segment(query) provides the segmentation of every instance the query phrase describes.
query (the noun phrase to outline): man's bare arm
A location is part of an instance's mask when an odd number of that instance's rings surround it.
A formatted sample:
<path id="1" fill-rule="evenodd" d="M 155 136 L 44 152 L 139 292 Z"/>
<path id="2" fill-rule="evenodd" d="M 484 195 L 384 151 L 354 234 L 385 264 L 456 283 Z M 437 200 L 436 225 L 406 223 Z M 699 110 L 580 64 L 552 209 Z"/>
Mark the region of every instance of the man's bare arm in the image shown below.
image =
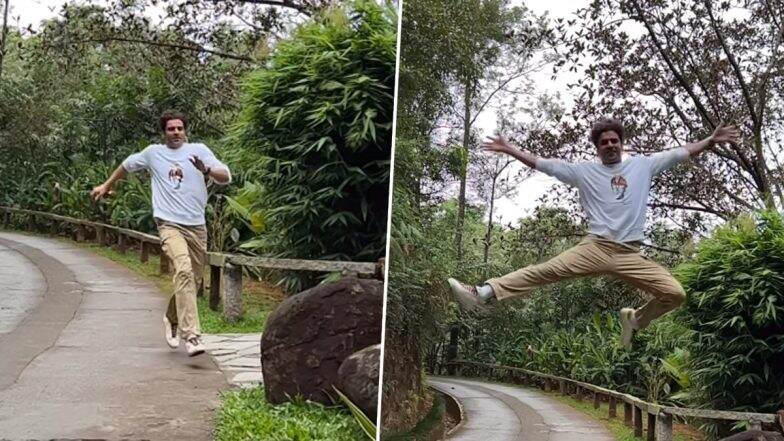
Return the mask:
<path id="1" fill-rule="evenodd" d="M 519 160 L 529 167 L 536 169 L 536 162 L 538 158 L 537 156 L 525 151 L 518 149 L 513 146 L 505 139 L 501 136 L 490 138 L 482 143 L 482 147 L 484 151 L 502 153 L 507 154 Z"/>
<path id="2" fill-rule="evenodd" d="M 104 183 L 98 186 L 94 187 L 90 194 L 92 199 L 96 201 L 107 194 L 112 188 L 115 182 L 123 179 L 127 176 L 127 172 L 121 164 Z"/>
<path id="3" fill-rule="evenodd" d="M 685 144 L 682 147 L 686 149 L 692 157 L 697 155 L 706 149 L 709 148 L 718 143 L 728 142 L 734 144 L 738 144 L 740 140 L 740 132 L 735 126 L 725 126 L 722 122 L 710 136 L 697 142 Z"/>

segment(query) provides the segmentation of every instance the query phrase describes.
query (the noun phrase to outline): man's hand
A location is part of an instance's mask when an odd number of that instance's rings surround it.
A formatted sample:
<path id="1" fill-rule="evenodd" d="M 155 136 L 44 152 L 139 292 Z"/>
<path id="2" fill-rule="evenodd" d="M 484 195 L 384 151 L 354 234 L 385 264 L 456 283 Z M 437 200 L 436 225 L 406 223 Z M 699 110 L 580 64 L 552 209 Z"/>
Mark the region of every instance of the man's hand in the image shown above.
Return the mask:
<path id="1" fill-rule="evenodd" d="M 499 135 L 500 136 L 487 138 L 482 144 L 482 149 L 486 152 L 500 153 L 507 154 L 522 162 L 528 167 L 535 168 L 537 157 L 530 153 L 516 148 L 509 143 L 504 137 Z"/>
<path id="2" fill-rule="evenodd" d="M 110 187 L 105 184 L 104 184 L 94 187 L 90 194 L 91 197 L 93 201 L 97 201 L 104 196 L 110 191 Z"/>
<path id="3" fill-rule="evenodd" d="M 197 169 L 203 174 L 206 174 L 210 171 L 200 159 L 198 156 L 194 156 L 191 158 L 189 158 L 190 161 L 194 166 Z"/>
<path id="4" fill-rule="evenodd" d="M 712 145 L 713 144 L 728 142 L 736 146 L 740 141 L 740 131 L 736 127 L 732 126 L 725 126 L 723 122 L 716 127 L 709 139 Z"/>
<path id="5" fill-rule="evenodd" d="M 690 156 L 694 157 L 704 150 L 713 146 L 718 143 L 724 143 L 728 142 L 734 145 L 737 145 L 741 139 L 739 130 L 733 126 L 725 126 L 722 121 L 716 128 L 711 135 L 697 142 L 685 144 L 683 147 L 689 152 Z"/>
<path id="6" fill-rule="evenodd" d="M 510 154 L 516 150 L 506 139 L 499 135 L 500 136 L 495 137 L 491 137 L 484 141 L 481 146 L 484 151 L 489 152 L 503 153 Z"/>

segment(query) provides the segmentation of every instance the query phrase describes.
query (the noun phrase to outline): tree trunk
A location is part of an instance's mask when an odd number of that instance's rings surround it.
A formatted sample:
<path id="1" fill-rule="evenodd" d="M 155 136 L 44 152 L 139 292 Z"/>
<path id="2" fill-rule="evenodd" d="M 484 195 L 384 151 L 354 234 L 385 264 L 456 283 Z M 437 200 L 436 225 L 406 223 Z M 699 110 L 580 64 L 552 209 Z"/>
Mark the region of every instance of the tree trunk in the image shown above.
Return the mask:
<path id="1" fill-rule="evenodd" d="M 429 411 L 432 404 L 432 397 L 428 394 L 426 386 L 423 382 L 424 376 L 419 341 L 417 337 L 411 333 L 404 335 L 393 333 L 387 333 L 385 339 L 381 416 L 381 429 L 383 434 L 392 434 L 410 431 Z"/>
<path id="2" fill-rule="evenodd" d="M 7 36 L 7 25 L 8 15 L 10 0 L 5 0 L 3 21 L 1 34 L 0 37 L 0 78 L 2 77 L 3 63 L 5 55 L 5 51 Z"/>
<path id="3" fill-rule="evenodd" d="M 492 181 L 491 190 L 489 212 L 488 220 L 485 238 L 484 242 L 484 264 L 487 265 L 489 258 L 489 253 L 491 245 L 492 231 L 492 222 L 494 209 L 494 205 L 496 185 L 497 180 L 501 173 L 494 173 Z"/>
<path id="4" fill-rule="evenodd" d="M 464 154 L 461 166 L 460 175 L 459 207 L 458 207 L 456 231 L 456 247 L 457 259 L 458 265 L 463 260 L 463 243 L 464 223 L 466 204 L 466 190 L 467 172 L 471 126 L 471 117 L 472 87 L 469 80 L 465 84 L 464 106 L 465 105 L 463 123 L 464 132 L 462 149 Z"/>

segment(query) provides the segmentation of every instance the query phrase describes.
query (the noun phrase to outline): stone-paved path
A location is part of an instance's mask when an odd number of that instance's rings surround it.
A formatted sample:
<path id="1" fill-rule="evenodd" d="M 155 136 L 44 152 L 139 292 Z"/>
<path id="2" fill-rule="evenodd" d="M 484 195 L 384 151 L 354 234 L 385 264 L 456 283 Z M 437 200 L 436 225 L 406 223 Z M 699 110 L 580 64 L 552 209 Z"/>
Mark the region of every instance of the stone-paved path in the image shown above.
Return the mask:
<path id="1" fill-rule="evenodd" d="M 57 240 L 0 231 L 0 415 L 0 439 L 19 440 L 67 439 L 188 440 L 211 440 L 214 411 L 220 403 L 220 392 L 229 386 L 209 355 L 189 358 L 183 348 L 172 350 L 163 341 L 162 319 L 166 298 L 153 284 L 122 266 L 85 250 Z"/>
<path id="2" fill-rule="evenodd" d="M 205 334 L 203 338 L 207 351 L 213 358 L 221 371 L 225 374 L 227 382 L 231 385 L 246 388 L 258 386 L 262 383 L 262 379 L 260 359 L 260 333 L 252 334 L 217 334 L 213 335 Z"/>
<path id="3" fill-rule="evenodd" d="M 451 395 L 459 401 L 466 417 L 462 424 L 448 439 L 457 441 L 611 441 L 615 439 L 602 424 L 536 390 L 494 383 L 446 377 L 430 377 L 429 383 L 435 388 Z"/>

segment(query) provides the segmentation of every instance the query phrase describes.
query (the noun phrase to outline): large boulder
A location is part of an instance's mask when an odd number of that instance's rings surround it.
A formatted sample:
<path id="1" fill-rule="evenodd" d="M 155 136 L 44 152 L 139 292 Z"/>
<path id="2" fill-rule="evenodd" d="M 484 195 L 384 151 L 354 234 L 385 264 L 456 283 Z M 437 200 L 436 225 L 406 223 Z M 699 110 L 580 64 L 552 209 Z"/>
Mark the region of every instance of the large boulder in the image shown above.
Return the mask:
<path id="1" fill-rule="evenodd" d="M 343 393 L 372 420 L 376 420 L 378 399 L 381 350 L 381 345 L 377 344 L 363 349 L 351 355 L 344 360 L 338 371 L 339 379 L 338 389 Z"/>
<path id="2" fill-rule="evenodd" d="M 724 438 L 719 441 L 784 441 L 784 436 L 778 432 L 755 430 L 750 430 L 737 434 Z"/>
<path id="3" fill-rule="evenodd" d="M 331 397 L 336 397 L 332 387 L 338 385 L 338 370 L 345 359 L 360 349 L 380 343 L 381 337 L 383 299 L 383 282 L 379 280 L 362 279 L 346 277 L 337 282 L 314 287 L 288 298 L 268 317 L 261 341 L 261 359 L 263 379 L 267 400 L 273 404 L 282 403 L 297 395 L 326 404 L 332 403 Z"/>

